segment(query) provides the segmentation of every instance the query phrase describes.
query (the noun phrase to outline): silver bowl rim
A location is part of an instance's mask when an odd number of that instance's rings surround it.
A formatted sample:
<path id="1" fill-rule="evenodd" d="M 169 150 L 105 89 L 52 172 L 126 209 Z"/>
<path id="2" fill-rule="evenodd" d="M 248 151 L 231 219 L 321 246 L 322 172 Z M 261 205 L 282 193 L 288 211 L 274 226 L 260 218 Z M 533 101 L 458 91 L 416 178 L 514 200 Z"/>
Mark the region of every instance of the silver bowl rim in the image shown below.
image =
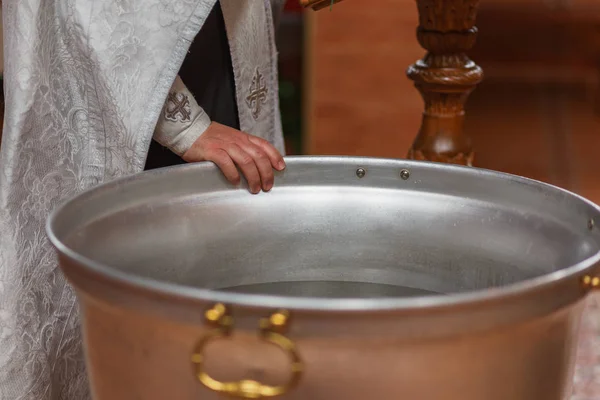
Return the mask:
<path id="1" fill-rule="evenodd" d="M 580 276 L 596 265 L 600 264 L 600 250 L 590 257 L 577 263 L 554 272 L 501 287 L 476 290 L 447 296 L 433 295 L 405 298 L 377 298 L 369 299 L 347 298 L 314 298 L 272 295 L 234 293 L 218 290 L 198 288 L 160 281 L 125 272 L 82 255 L 65 245 L 54 233 L 52 228 L 61 211 L 83 196 L 136 179 L 141 174 L 148 176 L 164 173 L 174 169 L 199 170 L 217 167 L 211 162 L 190 163 L 126 176 L 93 187 L 65 201 L 52 211 L 46 222 L 46 232 L 50 241 L 57 251 L 89 272 L 108 278 L 112 282 L 162 296 L 211 303 L 222 303 L 251 308 L 290 309 L 290 310 L 355 312 L 368 311 L 403 311 L 431 309 L 441 309 L 507 300 L 511 298 L 523 296 L 535 291 L 550 287 L 564 280 Z M 359 165 L 377 162 L 395 164 L 400 168 L 408 169 L 421 167 L 438 168 L 471 174 L 481 174 L 492 178 L 508 180 L 533 186 L 546 190 L 557 191 L 581 201 L 594 209 L 600 216 L 600 206 L 581 196 L 563 188 L 536 180 L 507 173 L 480 168 L 434 162 L 372 157 L 340 156 L 293 156 L 284 158 L 288 167 L 296 163 L 319 162 L 342 162 Z"/>

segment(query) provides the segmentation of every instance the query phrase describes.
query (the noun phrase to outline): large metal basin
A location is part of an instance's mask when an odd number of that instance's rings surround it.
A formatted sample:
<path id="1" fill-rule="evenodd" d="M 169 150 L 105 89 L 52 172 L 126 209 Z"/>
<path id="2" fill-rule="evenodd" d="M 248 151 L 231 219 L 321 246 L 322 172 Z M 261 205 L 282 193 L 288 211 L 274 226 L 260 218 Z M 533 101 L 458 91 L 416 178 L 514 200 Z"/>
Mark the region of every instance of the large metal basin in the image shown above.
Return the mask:
<path id="1" fill-rule="evenodd" d="M 48 233 L 59 254 L 62 269 L 78 292 L 90 379 L 95 400 L 221 399 L 223 393 L 246 398 L 277 395 L 294 400 L 366 399 L 459 400 L 563 400 L 569 396 L 579 323 L 586 295 L 598 284 L 600 233 L 594 222 L 600 220 L 599 207 L 573 194 L 538 182 L 495 172 L 440 164 L 366 158 L 288 157 L 286 171 L 277 175 L 273 192 L 251 196 L 244 187 L 232 188 L 212 164 L 206 163 L 147 172 L 98 187 L 64 204 L 49 218 Z"/>

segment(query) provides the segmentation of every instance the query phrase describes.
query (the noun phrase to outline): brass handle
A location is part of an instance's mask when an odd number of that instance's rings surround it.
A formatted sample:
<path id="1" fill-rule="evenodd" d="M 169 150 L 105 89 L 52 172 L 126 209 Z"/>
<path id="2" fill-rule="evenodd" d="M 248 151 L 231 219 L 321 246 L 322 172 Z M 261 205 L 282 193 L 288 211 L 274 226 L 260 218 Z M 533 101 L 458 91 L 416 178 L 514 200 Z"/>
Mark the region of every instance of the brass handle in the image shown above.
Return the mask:
<path id="1" fill-rule="evenodd" d="M 231 336 L 234 322 L 225 305 L 219 303 L 205 312 L 205 321 L 215 328 L 201 338 L 197 344 L 192 357 L 192 362 L 195 367 L 195 375 L 202 384 L 213 391 L 240 398 L 257 399 L 282 395 L 292 389 L 300 380 L 303 370 L 302 362 L 294 342 L 284 335 L 289 321 L 289 313 L 285 311 L 279 311 L 260 321 L 259 338 L 278 347 L 288 354 L 291 362 L 291 376 L 286 384 L 279 386 L 269 386 L 253 380 L 244 380 L 232 382 L 222 382 L 215 379 L 204 371 L 204 350 L 211 341 Z"/>
<path id="2" fill-rule="evenodd" d="M 582 283 L 585 289 L 600 289 L 600 276 L 585 275 L 582 280 Z"/>

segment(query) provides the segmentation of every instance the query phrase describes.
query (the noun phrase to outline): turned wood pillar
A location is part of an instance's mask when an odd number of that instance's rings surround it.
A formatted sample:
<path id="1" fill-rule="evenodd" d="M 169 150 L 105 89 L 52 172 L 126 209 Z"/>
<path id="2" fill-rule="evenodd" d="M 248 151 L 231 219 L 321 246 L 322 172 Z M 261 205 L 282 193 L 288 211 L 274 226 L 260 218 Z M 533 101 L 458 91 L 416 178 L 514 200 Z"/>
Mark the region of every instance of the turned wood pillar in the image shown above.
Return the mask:
<path id="1" fill-rule="evenodd" d="M 470 138 L 465 135 L 463 127 L 465 114 L 464 105 L 470 93 L 483 78 L 482 69 L 469 59 L 466 53 L 475 43 L 477 32 L 475 23 L 479 0 L 416 0 L 419 14 L 419 26 L 417 30 L 417 37 L 420 44 L 427 52 L 424 58 L 409 67 L 407 74 L 421 94 L 425 104 L 421 128 L 408 154 L 409 159 L 434 161 L 466 165 L 472 165 L 474 156 Z"/>

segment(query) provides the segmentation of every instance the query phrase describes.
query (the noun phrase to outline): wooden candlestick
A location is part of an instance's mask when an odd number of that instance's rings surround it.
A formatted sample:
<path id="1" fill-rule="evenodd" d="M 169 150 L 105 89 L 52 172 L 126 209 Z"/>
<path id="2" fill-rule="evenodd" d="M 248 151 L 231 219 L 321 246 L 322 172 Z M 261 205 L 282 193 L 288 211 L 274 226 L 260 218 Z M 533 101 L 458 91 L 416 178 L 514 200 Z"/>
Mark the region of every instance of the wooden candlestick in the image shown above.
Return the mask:
<path id="1" fill-rule="evenodd" d="M 466 53 L 475 43 L 477 32 L 475 23 L 479 0 L 416 0 L 419 14 L 419 24 L 417 35 L 420 45 L 427 51 L 426 56 L 408 68 L 407 76 L 414 81 L 424 100 L 425 106 L 421 128 L 408 155 L 410 159 L 434 161 L 466 165 L 472 165 L 474 154 L 469 137 L 465 135 L 463 128 L 464 122 L 464 105 L 470 93 L 483 78 L 483 70 L 467 57 Z"/>
<path id="2" fill-rule="evenodd" d="M 316 11 L 322 9 L 329 7 L 336 3 L 337 3 L 343 0 L 300 0 L 301 7 L 302 6 L 306 8 L 311 8 Z"/>

